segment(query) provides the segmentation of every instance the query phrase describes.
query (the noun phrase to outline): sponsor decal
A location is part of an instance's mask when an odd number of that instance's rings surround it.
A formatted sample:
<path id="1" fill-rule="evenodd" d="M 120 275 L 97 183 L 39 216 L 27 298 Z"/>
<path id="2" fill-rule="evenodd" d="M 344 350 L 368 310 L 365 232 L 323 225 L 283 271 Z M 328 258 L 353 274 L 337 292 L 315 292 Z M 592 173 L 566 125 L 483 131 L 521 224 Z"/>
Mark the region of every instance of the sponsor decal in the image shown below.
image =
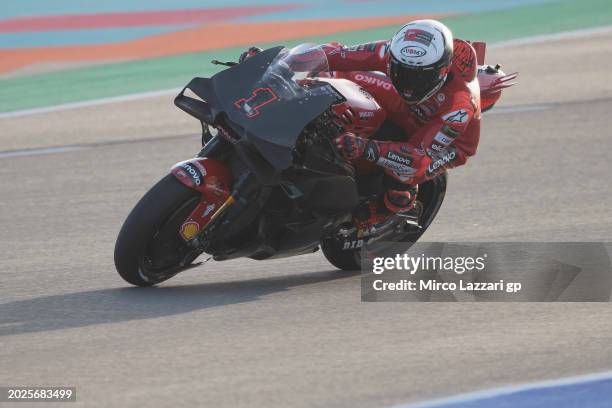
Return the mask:
<path id="1" fill-rule="evenodd" d="M 240 139 L 238 137 L 234 136 L 232 132 L 227 131 L 227 130 L 220 126 L 220 127 L 217 128 L 221 137 L 233 144 L 237 144 L 238 143 Z"/>
<path id="2" fill-rule="evenodd" d="M 415 169 L 409 166 L 388 159 L 383 157 L 378 160 L 377 164 L 381 166 L 389 169 L 395 171 L 398 175 L 405 176 L 411 176 L 415 173 Z"/>
<path id="3" fill-rule="evenodd" d="M 435 136 L 434 140 L 443 145 L 446 146 L 452 143 L 453 141 L 453 139 L 448 137 L 444 134 L 440 132 Z"/>
<path id="4" fill-rule="evenodd" d="M 361 81 L 366 83 L 375 85 L 381 87 L 386 90 L 391 90 L 393 86 L 389 80 L 384 78 L 379 78 L 372 76 L 362 74 L 358 74 L 353 77 L 357 81 Z"/>
<path id="5" fill-rule="evenodd" d="M 459 136 L 460 132 L 460 131 L 455 129 L 449 125 L 448 124 L 444 124 L 441 129 L 441 133 L 442 133 L 451 138 L 454 139 Z"/>
<path id="6" fill-rule="evenodd" d="M 415 58 L 424 56 L 428 53 L 427 52 L 423 47 L 417 46 L 409 46 L 402 48 L 400 52 L 402 56 L 410 58 Z"/>
<path id="7" fill-rule="evenodd" d="M 438 153 L 442 152 L 445 148 L 445 146 L 440 145 L 436 143 L 432 143 L 430 147 L 431 149 L 432 150 Z"/>
<path id="8" fill-rule="evenodd" d="M 419 106 L 422 110 L 427 116 L 433 116 L 438 110 L 438 109 L 434 104 L 429 101 L 420 104 Z"/>
<path id="9" fill-rule="evenodd" d="M 199 162 L 197 161 L 193 161 L 192 164 L 196 166 L 203 177 L 205 177 L 207 174 L 206 168 Z"/>
<path id="10" fill-rule="evenodd" d="M 359 87 L 359 91 L 368 99 L 374 99 L 373 97 L 368 91 L 361 87 Z"/>
<path id="11" fill-rule="evenodd" d="M 415 114 L 419 119 L 424 120 L 426 119 L 426 115 L 421 106 L 417 105 L 411 105 L 410 108 L 411 112 Z"/>
<path id="12" fill-rule="evenodd" d="M 393 173 L 395 178 L 402 182 L 413 182 L 413 175 L 405 175 L 395 172 Z"/>
<path id="13" fill-rule="evenodd" d="M 181 227 L 180 232 L 181 236 L 186 240 L 189 240 L 195 237 L 198 233 L 200 229 L 200 225 L 197 223 L 193 221 L 189 221 L 184 223 Z"/>
<path id="14" fill-rule="evenodd" d="M 453 151 L 451 151 L 445 155 L 441 158 L 431 163 L 430 164 L 427 169 L 427 175 L 432 175 L 435 171 L 448 164 L 453 160 L 456 158 L 456 153 Z"/>
<path id="15" fill-rule="evenodd" d="M 344 241 L 343 246 L 343 250 L 346 250 L 360 248 L 363 246 L 364 242 L 364 241 L 360 239 L 361 240 Z"/>
<path id="16" fill-rule="evenodd" d="M 431 33 L 423 30 L 417 29 L 408 29 L 404 36 L 404 41 L 410 41 L 417 42 L 426 46 L 429 46 L 434 38 L 434 35 Z"/>
<path id="17" fill-rule="evenodd" d="M 202 183 L 202 176 L 198 169 L 191 164 L 192 163 L 182 163 L 181 166 L 192 179 L 194 183 L 196 186 L 200 186 Z"/>
<path id="18" fill-rule="evenodd" d="M 373 142 L 369 142 L 366 149 L 365 156 L 366 160 L 373 162 L 375 162 L 378 160 L 379 154 L 376 144 Z"/>
<path id="19" fill-rule="evenodd" d="M 372 52 L 374 52 L 376 48 L 377 45 L 376 42 L 374 42 L 366 44 L 365 51 Z"/>
<path id="20" fill-rule="evenodd" d="M 374 112 L 370 111 L 362 111 L 360 112 L 359 113 L 359 118 L 365 120 L 369 120 L 369 119 L 374 117 Z"/>
<path id="21" fill-rule="evenodd" d="M 209 187 L 209 191 L 213 191 L 211 192 L 218 197 L 225 199 L 225 198 L 222 192 L 227 191 L 227 187 L 221 182 L 217 176 L 209 176 L 206 181 L 207 181 L 207 186 Z"/>
<path id="22" fill-rule="evenodd" d="M 217 206 L 213 203 L 212 203 L 208 205 L 203 213 L 202 218 L 204 218 L 208 216 L 216 207 Z"/>
<path id="23" fill-rule="evenodd" d="M 466 110 L 462 109 L 455 111 L 443 116 L 443 120 L 449 123 L 466 123 L 468 119 L 468 114 Z"/>
<path id="24" fill-rule="evenodd" d="M 261 108 L 279 99 L 272 89 L 268 88 L 256 88 L 249 97 L 240 99 L 234 102 L 234 105 L 245 113 L 247 118 L 251 119 L 259 115 Z"/>
<path id="25" fill-rule="evenodd" d="M 352 52 L 361 51 L 370 52 L 374 52 L 377 44 L 374 42 L 370 43 L 368 43 L 356 45 L 346 48 L 347 51 Z"/>
<path id="26" fill-rule="evenodd" d="M 405 165 L 410 166 L 412 165 L 412 159 L 408 157 L 404 156 L 401 155 L 393 151 L 389 151 L 387 154 L 387 158 L 391 160 Z"/>
<path id="27" fill-rule="evenodd" d="M 347 49 L 345 46 L 341 46 L 343 47 L 336 48 L 327 54 L 329 56 L 334 56 L 332 55 L 340 54 L 341 58 L 345 59 L 346 57 L 346 53 Z"/>
<path id="28" fill-rule="evenodd" d="M 423 103 L 418 105 L 410 105 L 409 109 L 415 118 L 416 121 L 423 125 L 431 120 L 433 116 L 437 113 L 438 109 L 426 103 Z"/>
<path id="29" fill-rule="evenodd" d="M 379 52 L 379 56 L 381 60 L 385 58 L 387 54 L 389 47 L 389 43 L 387 43 L 382 47 L 380 48 Z"/>
<path id="30" fill-rule="evenodd" d="M 421 156 L 425 156 L 425 149 L 423 143 L 420 143 L 418 147 L 415 150 L 416 153 Z"/>

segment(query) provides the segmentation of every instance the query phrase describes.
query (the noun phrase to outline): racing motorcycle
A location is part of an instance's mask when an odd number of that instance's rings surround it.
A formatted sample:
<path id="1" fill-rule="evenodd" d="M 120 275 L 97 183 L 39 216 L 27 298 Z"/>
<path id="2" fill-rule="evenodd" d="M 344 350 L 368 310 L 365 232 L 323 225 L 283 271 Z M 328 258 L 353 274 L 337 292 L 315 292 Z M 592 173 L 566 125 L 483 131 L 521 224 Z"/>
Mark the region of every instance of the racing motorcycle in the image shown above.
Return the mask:
<path id="1" fill-rule="evenodd" d="M 447 184 L 447 175 L 443 174 L 420 185 L 414 212 L 394 215 L 382 225 L 366 231 L 355 226 L 352 215 L 357 208 L 382 193 L 382 174 L 380 170 L 361 174 L 335 150 L 332 140 L 344 131 L 351 131 L 363 137 L 385 137 L 384 113 L 373 97 L 355 83 L 329 76 L 326 53 L 318 46 L 304 44 L 291 49 L 280 47 L 270 48 L 240 63 L 212 61 L 229 67 L 209 78 L 195 78 L 175 97 L 175 105 L 202 123 L 202 149 L 194 158 L 180 162 L 142 197 L 125 220 L 116 242 L 114 257 L 117 272 L 129 283 L 140 286 L 150 286 L 166 280 L 180 272 L 201 265 L 195 260 L 204 253 L 216 261 L 245 257 L 261 260 L 308 254 L 321 250 L 330 263 L 340 269 L 355 270 L 360 269 L 361 247 L 366 243 L 380 241 L 405 243 L 407 248 L 419 239 L 435 218 L 443 202 Z M 483 87 L 483 110 L 492 107 L 512 76 L 506 76 L 497 68 L 481 66 L 478 77 Z"/>

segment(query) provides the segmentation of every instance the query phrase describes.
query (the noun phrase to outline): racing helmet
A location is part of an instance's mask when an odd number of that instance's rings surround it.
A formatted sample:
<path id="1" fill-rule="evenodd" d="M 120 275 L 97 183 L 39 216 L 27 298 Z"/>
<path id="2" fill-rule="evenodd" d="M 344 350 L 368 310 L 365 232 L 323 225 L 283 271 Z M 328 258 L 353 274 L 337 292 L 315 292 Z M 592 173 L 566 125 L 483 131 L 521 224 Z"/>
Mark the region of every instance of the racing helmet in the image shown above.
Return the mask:
<path id="1" fill-rule="evenodd" d="M 417 104 L 427 99 L 437 92 L 444 84 L 451 66 L 453 55 L 453 37 L 451 31 L 443 23 L 433 20 L 415 20 L 402 27 L 393 37 L 389 46 L 389 61 L 388 74 L 393 84 L 400 95 L 408 104 Z"/>

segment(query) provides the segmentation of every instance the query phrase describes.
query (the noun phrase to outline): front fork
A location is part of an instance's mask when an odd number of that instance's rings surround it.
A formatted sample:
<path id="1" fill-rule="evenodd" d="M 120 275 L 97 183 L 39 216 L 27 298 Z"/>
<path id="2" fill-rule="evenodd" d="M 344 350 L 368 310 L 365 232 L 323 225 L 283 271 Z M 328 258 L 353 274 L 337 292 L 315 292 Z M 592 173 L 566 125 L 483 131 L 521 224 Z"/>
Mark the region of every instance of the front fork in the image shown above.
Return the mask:
<path id="1" fill-rule="evenodd" d="M 180 182 L 186 186 L 200 192 L 200 201 L 192 212 L 183 223 L 179 230 L 179 234 L 185 241 L 189 241 L 201 233 L 209 224 L 212 220 L 220 215 L 219 209 L 224 210 L 234 202 L 229 190 L 233 182 L 231 173 L 223 162 L 213 159 L 202 157 L 180 162 L 171 167 L 171 173 Z"/>
<path id="2" fill-rule="evenodd" d="M 209 141 L 196 158 L 177 163 L 172 167 L 171 172 L 180 182 L 188 187 L 197 191 L 201 194 L 200 202 L 179 228 L 179 233 L 183 240 L 197 244 L 195 238 L 202 235 L 206 231 L 207 233 L 212 231 L 223 214 L 244 194 L 250 194 L 256 184 L 254 174 L 246 172 L 234 180 L 230 170 L 222 160 L 225 156 L 228 147 L 220 137 L 216 136 Z"/>

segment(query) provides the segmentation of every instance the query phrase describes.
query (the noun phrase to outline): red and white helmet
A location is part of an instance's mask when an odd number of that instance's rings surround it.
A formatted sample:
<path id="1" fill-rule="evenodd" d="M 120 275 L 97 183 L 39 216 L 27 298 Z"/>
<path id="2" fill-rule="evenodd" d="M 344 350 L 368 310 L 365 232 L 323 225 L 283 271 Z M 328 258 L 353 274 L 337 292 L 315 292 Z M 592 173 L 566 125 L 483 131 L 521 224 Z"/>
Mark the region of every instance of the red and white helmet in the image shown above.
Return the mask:
<path id="1" fill-rule="evenodd" d="M 394 36 L 391 41 L 389 51 L 390 55 L 389 70 L 389 76 L 398 92 L 408 104 L 417 104 L 427 99 L 437 92 L 443 85 L 447 77 L 453 57 L 453 37 L 451 32 L 443 23 L 433 20 L 415 20 L 402 27 Z"/>

